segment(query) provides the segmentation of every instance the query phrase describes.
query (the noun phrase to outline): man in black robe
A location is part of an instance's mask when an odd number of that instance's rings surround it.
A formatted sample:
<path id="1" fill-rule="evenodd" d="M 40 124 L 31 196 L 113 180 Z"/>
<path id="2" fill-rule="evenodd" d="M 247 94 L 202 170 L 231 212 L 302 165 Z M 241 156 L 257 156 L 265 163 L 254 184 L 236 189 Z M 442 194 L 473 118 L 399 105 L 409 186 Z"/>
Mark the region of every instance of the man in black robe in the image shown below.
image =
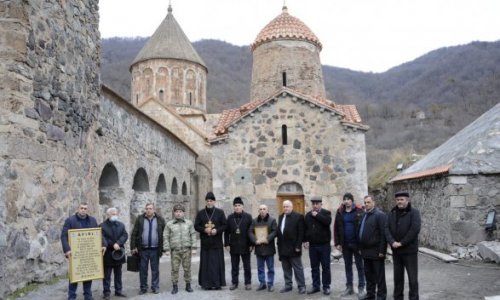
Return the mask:
<path id="1" fill-rule="evenodd" d="M 227 225 L 226 217 L 223 210 L 215 207 L 215 197 L 212 192 L 208 192 L 205 198 L 206 202 L 206 207 L 198 212 L 195 221 L 194 227 L 200 234 L 201 245 L 200 250 L 200 265 L 198 281 L 200 286 L 206 290 L 220 290 L 222 286 L 226 286 L 225 276 L 223 243 L 222 238 Z"/>

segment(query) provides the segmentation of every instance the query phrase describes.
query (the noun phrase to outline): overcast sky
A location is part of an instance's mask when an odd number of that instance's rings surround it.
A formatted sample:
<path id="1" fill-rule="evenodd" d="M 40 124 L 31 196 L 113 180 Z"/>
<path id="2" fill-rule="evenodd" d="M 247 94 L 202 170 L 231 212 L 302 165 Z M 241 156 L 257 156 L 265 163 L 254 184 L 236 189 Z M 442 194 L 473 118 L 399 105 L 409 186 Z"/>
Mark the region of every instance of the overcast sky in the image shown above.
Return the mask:
<path id="1" fill-rule="evenodd" d="M 324 46 L 320 56 L 323 64 L 363 71 L 382 72 L 390 68 L 412 60 L 432 50 L 443 47 L 464 44 L 474 41 L 500 41 L 500 0 L 285 0 L 290 14 L 302 20 L 318 37 Z M 204 39 L 216 39 L 225 41 L 235 45 L 250 45 L 261 29 L 281 12 L 284 0 L 171 0 L 174 15 L 188 37 L 192 42 Z M 146 37 L 152 35 L 167 13 L 169 0 L 100 0 L 100 31 L 103 38 L 116 37 Z"/>

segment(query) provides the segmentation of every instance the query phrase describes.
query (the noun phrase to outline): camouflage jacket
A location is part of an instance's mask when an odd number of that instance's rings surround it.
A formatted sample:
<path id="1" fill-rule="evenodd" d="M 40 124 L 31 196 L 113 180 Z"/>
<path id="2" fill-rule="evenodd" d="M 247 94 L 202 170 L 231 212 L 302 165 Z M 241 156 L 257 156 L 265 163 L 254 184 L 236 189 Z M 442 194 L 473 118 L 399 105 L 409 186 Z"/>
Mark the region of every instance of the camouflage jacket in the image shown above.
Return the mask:
<path id="1" fill-rule="evenodd" d="M 193 225 L 192 221 L 186 219 L 176 220 L 178 219 L 173 219 L 167 222 L 164 232 L 164 246 L 163 250 L 166 251 L 184 249 L 195 249 L 197 244 L 196 236 L 196 232 Z"/>

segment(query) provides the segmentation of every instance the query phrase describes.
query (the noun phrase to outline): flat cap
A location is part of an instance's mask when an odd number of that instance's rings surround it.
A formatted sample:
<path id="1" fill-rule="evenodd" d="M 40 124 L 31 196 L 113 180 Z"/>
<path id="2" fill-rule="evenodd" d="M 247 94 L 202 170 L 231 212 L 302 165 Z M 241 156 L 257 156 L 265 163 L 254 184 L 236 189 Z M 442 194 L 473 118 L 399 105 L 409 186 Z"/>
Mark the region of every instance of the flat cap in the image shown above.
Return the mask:
<path id="1" fill-rule="evenodd" d="M 322 197 L 320 196 L 312 196 L 310 200 L 312 202 L 322 202 Z"/>
<path id="2" fill-rule="evenodd" d="M 395 193 L 395 198 L 401 197 L 405 197 L 409 198 L 410 197 L 409 192 L 405 191 L 399 191 Z"/>

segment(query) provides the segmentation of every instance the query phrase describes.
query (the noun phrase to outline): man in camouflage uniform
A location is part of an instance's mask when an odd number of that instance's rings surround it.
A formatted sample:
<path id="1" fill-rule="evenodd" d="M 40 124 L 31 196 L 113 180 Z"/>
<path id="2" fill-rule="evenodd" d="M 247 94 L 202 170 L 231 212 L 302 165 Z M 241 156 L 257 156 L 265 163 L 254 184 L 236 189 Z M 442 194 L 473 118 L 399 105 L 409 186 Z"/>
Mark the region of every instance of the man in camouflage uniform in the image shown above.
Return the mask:
<path id="1" fill-rule="evenodd" d="M 169 250 L 171 255 L 171 275 L 173 286 L 171 293 L 175 295 L 178 291 L 178 281 L 180 264 L 182 263 L 184 274 L 184 279 L 186 283 L 186 292 L 193 292 L 191 285 L 191 253 L 196 251 L 196 233 L 192 221 L 184 219 L 185 209 L 181 204 L 174 205 L 174 219 L 167 222 L 164 232 L 164 250 L 169 256 Z"/>

